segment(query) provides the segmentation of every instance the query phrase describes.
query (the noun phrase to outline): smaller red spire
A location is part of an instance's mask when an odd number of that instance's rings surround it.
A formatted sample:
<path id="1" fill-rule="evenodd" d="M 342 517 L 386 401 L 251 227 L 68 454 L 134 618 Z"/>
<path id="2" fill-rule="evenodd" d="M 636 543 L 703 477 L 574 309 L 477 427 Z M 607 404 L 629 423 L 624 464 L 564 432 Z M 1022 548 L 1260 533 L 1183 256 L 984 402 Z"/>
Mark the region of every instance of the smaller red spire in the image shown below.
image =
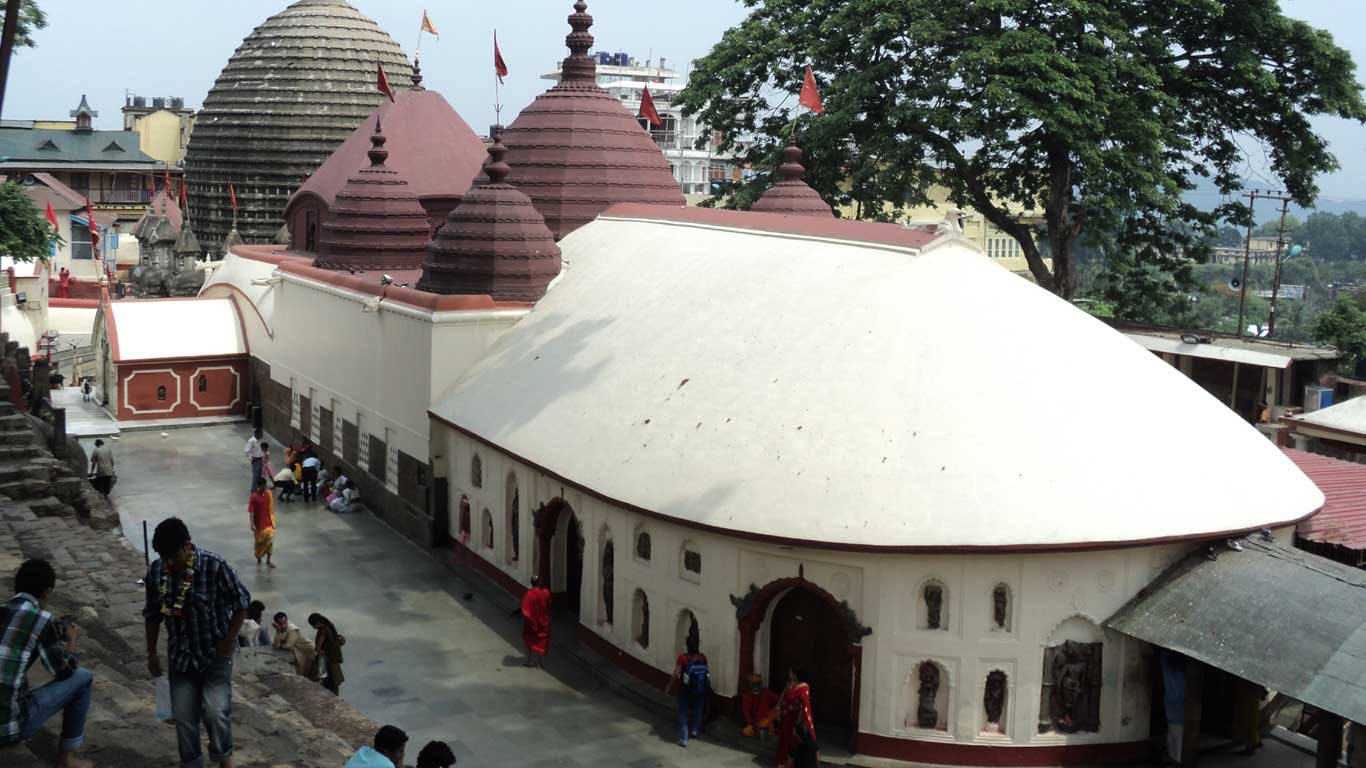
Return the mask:
<path id="1" fill-rule="evenodd" d="M 751 207 L 752 211 L 793 215 L 834 218 L 833 211 L 817 192 L 803 181 L 805 169 L 801 163 L 803 152 L 791 137 L 783 152 L 783 162 L 778 170 L 783 179 L 772 185 Z"/>

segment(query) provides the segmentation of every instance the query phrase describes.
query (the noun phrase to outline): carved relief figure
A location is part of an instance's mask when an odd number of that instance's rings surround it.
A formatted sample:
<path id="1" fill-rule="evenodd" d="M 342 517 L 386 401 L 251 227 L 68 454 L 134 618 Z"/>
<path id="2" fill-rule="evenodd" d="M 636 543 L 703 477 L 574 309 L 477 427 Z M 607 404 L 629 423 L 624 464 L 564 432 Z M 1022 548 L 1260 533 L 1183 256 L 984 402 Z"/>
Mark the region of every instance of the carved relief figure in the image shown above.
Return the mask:
<path id="1" fill-rule="evenodd" d="M 994 589 L 992 594 L 993 604 L 993 620 L 997 628 L 1005 629 L 1008 616 L 1008 588 L 1003 584 L 998 584 Z"/>
<path id="2" fill-rule="evenodd" d="M 931 584 L 924 587 L 923 595 L 927 609 L 927 629 L 940 629 L 942 618 L 943 590 L 939 585 Z"/>
<path id="3" fill-rule="evenodd" d="M 1084 731 L 1094 732 L 1099 730 L 1099 706 L 1101 679 L 1101 643 L 1084 643 L 1068 640 L 1045 651 L 1047 666 L 1045 670 L 1049 681 L 1047 707 L 1049 723 L 1041 723 L 1041 730 L 1054 730 L 1065 733 Z"/>
<path id="4" fill-rule="evenodd" d="M 940 682 L 940 675 L 938 667 L 930 662 L 924 662 L 919 665 L 919 685 L 918 692 L 917 725 L 921 728 L 935 728 L 938 721 L 938 713 L 936 707 L 936 699 Z"/>
<path id="5" fill-rule="evenodd" d="M 1005 673 L 1000 670 L 994 670 L 987 675 L 983 704 L 988 724 L 995 726 L 999 729 L 1005 703 L 1007 679 Z"/>

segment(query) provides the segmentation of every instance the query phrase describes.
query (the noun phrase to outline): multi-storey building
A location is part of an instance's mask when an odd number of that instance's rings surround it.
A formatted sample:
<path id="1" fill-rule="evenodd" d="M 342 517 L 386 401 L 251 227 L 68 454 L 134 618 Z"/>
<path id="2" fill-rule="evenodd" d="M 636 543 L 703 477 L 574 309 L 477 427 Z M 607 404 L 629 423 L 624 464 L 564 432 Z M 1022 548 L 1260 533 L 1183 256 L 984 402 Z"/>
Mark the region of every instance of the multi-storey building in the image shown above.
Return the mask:
<path id="1" fill-rule="evenodd" d="M 125 104 L 122 110 L 124 131 L 137 131 L 140 137 L 140 149 L 146 154 L 157 160 L 179 166 L 183 161 L 196 115 L 195 110 L 186 107 L 183 97 L 149 97 L 130 94 L 125 97 Z"/>

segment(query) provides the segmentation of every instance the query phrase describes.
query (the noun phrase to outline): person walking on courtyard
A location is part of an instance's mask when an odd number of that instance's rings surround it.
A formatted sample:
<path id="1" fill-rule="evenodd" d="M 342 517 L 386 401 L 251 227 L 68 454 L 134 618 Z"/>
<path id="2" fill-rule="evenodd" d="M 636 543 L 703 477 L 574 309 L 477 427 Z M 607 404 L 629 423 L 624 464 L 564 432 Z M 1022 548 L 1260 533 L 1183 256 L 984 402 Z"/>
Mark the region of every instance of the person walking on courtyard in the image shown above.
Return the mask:
<path id="1" fill-rule="evenodd" d="M 703 710 L 709 687 L 709 669 L 707 657 L 699 651 L 697 638 L 691 635 L 686 642 L 686 652 L 678 656 L 673 674 L 664 689 L 667 696 L 672 689 L 677 688 L 677 713 L 679 733 L 678 746 L 686 748 L 690 737 L 697 737 L 702 725 Z"/>
<path id="2" fill-rule="evenodd" d="M 72 277 L 70 272 L 66 267 L 62 267 L 59 273 L 58 286 L 58 298 L 67 299 L 69 296 L 70 285 L 72 281 Z"/>
<path id="3" fill-rule="evenodd" d="M 307 502 L 316 501 L 318 497 L 318 487 L 319 475 L 322 465 L 321 461 L 315 456 L 309 456 L 303 460 L 301 467 L 301 483 L 304 500 Z"/>
<path id="4" fill-rule="evenodd" d="M 320 614 L 314 613 L 308 617 L 308 624 L 316 630 L 314 645 L 319 655 L 320 678 L 323 686 L 339 696 L 341 685 L 345 679 L 342 669 L 343 661 L 342 647 L 346 642 L 345 637 L 339 634 L 332 622 Z"/>
<path id="5" fill-rule="evenodd" d="M 81 383 L 81 388 L 84 402 L 89 402 L 92 398 L 93 386 L 89 378 L 85 378 Z"/>
<path id="6" fill-rule="evenodd" d="M 276 567 L 272 560 L 275 531 L 274 498 L 267 488 L 265 479 L 258 479 L 256 491 L 252 494 L 248 505 L 249 521 L 254 537 L 254 552 L 258 568 L 264 556 L 266 564 L 270 569 Z"/>
<path id="7" fill-rule="evenodd" d="M 408 736 L 403 730 L 391 725 L 385 725 L 376 734 L 373 740 L 373 746 L 362 746 L 347 762 L 343 768 L 403 768 L 403 762 Z"/>
<path id="8" fill-rule="evenodd" d="M 249 460 L 251 467 L 251 478 L 249 486 L 249 492 L 254 492 L 257 479 L 262 476 L 262 463 L 263 453 L 261 445 L 261 440 L 263 433 L 261 429 L 255 429 L 251 438 L 247 440 L 244 449 L 244 453 Z"/>
<path id="9" fill-rule="evenodd" d="M 277 612 L 273 618 L 273 627 L 276 634 L 271 645 L 273 649 L 288 651 L 293 655 L 295 668 L 299 674 L 316 682 L 316 666 L 317 652 L 312 642 L 305 638 L 297 626 L 288 620 L 287 613 Z"/>
<path id="10" fill-rule="evenodd" d="M 84 726 L 91 701 L 93 676 L 90 671 L 78 667 L 76 652 L 80 630 L 76 625 L 57 620 L 45 609 L 56 583 L 56 572 L 46 560 L 29 559 L 20 566 L 14 577 L 15 595 L 0 607 L 0 746 L 14 745 L 30 739 L 46 721 L 61 711 L 62 727 L 56 762 L 57 768 L 89 768 L 91 763 L 75 758 L 74 753 L 84 744 Z M 39 660 L 55 680 L 33 690 L 28 689 L 28 672 L 35 660 Z"/>
<path id="11" fill-rule="evenodd" d="M 789 669 L 788 682 L 781 696 L 780 713 L 779 740 L 777 755 L 777 764 L 779 768 L 792 768 L 791 754 L 803 737 L 798 728 L 804 729 L 810 740 L 814 742 L 816 738 L 810 703 L 810 691 L 805 670 Z"/>
<path id="12" fill-rule="evenodd" d="M 150 564 L 145 579 L 146 599 L 144 609 L 148 670 L 154 679 L 163 675 L 157 642 L 161 626 L 166 625 L 169 680 L 181 766 L 203 765 L 200 731 L 201 720 L 208 730 L 210 760 L 226 768 L 233 768 L 231 714 L 233 657 L 237 648 L 237 638 L 251 602 L 251 596 L 222 556 L 195 547 L 185 524 L 174 516 L 156 525 L 151 545 L 159 557 Z"/>
<path id="13" fill-rule="evenodd" d="M 451 749 L 444 741 L 431 741 L 422 748 L 418 755 L 415 768 L 450 768 L 455 765 L 457 761 Z"/>
<path id="14" fill-rule="evenodd" d="M 547 653 L 550 634 L 550 611 L 551 596 L 550 591 L 542 585 L 540 577 L 532 576 L 531 588 L 524 594 L 521 605 L 521 613 L 524 618 L 522 636 L 528 651 L 527 667 L 542 667 Z"/>
<path id="15" fill-rule="evenodd" d="M 105 444 L 103 440 L 97 439 L 91 456 L 90 471 L 92 476 L 91 483 L 95 489 L 107 498 L 111 492 L 115 477 L 115 468 L 112 450 Z"/>

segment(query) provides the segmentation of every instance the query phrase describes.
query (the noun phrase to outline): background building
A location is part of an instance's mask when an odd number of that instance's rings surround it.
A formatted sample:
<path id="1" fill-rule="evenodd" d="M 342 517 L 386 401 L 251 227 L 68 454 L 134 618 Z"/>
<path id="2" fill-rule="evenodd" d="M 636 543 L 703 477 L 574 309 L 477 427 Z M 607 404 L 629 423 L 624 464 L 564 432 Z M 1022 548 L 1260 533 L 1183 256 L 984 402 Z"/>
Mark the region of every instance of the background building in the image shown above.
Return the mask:
<path id="1" fill-rule="evenodd" d="M 147 155 L 157 160 L 179 166 L 183 161 L 195 120 L 195 110 L 186 108 L 182 97 L 148 97 L 128 94 L 122 109 L 124 130 L 137 132 L 140 137 L 140 148 Z"/>

